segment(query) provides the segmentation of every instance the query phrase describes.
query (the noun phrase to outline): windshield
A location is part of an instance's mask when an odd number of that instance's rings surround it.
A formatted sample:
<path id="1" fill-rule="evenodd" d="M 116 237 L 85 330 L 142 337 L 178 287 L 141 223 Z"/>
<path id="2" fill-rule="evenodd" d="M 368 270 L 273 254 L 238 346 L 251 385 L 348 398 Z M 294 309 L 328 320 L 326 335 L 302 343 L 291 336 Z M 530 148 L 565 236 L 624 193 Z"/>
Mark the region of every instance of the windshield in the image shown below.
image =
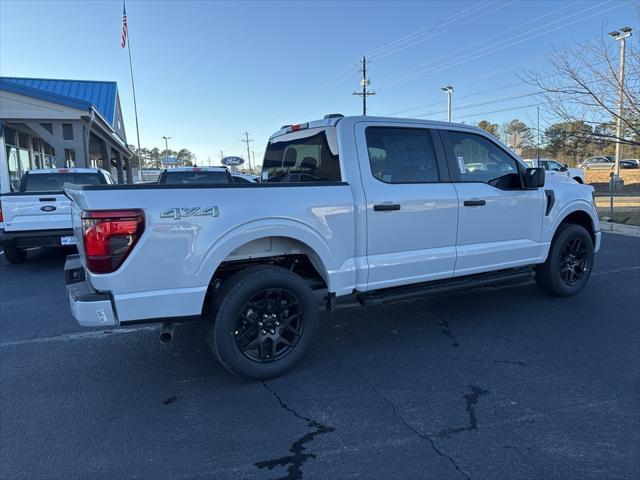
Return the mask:
<path id="1" fill-rule="evenodd" d="M 159 178 L 158 183 L 163 184 L 171 184 L 175 185 L 190 184 L 222 184 L 231 183 L 230 175 L 224 171 L 180 171 L 172 172 L 168 171 L 162 173 Z"/>
<path id="2" fill-rule="evenodd" d="M 108 183 L 100 173 L 76 173 L 70 172 L 68 173 L 39 173 L 25 174 L 22 179 L 20 191 L 25 192 L 61 192 L 65 183 L 70 183 L 78 185 L 98 185 Z"/>
<path id="3" fill-rule="evenodd" d="M 283 136 L 281 141 L 277 138 L 269 142 L 264 156 L 262 174 L 263 181 L 268 182 L 340 182 L 341 178 L 339 160 L 336 148 L 332 149 L 329 144 L 326 130 L 313 129 Z"/>

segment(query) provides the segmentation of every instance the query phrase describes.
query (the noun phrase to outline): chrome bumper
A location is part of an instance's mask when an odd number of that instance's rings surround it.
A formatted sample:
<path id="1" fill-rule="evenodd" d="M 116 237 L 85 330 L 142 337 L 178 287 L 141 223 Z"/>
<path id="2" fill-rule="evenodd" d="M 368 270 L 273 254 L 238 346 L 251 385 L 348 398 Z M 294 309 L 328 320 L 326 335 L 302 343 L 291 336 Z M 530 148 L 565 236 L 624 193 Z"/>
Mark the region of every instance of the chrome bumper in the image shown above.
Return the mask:
<path id="1" fill-rule="evenodd" d="M 98 292 L 94 289 L 86 278 L 84 269 L 81 264 L 79 255 L 75 255 L 69 255 L 65 263 L 65 280 L 70 307 L 72 315 L 81 326 L 88 327 L 113 327 L 119 324 L 113 308 L 111 294 Z"/>

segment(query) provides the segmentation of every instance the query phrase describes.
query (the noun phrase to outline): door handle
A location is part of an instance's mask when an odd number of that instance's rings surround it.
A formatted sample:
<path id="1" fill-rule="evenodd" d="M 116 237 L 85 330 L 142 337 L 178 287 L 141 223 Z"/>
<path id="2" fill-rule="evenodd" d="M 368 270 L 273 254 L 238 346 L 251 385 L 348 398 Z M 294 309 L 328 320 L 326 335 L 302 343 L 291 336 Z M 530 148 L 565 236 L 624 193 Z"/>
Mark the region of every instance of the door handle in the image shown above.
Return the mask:
<path id="1" fill-rule="evenodd" d="M 484 206 L 486 203 L 486 201 L 484 200 L 465 200 L 464 202 L 464 206 Z"/>
<path id="2" fill-rule="evenodd" d="M 374 211 L 393 211 L 400 210 L 401 208 L 400 204 L 378 204 L 373 206 Z"/>

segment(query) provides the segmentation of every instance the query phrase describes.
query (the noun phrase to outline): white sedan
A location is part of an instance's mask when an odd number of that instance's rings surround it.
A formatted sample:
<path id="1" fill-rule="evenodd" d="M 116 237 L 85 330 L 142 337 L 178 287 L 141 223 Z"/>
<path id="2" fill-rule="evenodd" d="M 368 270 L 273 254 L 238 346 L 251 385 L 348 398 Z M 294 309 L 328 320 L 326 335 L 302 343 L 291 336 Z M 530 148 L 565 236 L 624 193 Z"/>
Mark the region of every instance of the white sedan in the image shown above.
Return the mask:
<path id="1" fill-rule="evenodd" d="M 582 184 L 584 183 L 584 172 L 578 168 L 570 168 L 552 159 L 528 159 L 524 160 L 527 165 L 534 167 L 538 166 L 544 168 L 547 175 L 558 176 L 563 176 Z"/>

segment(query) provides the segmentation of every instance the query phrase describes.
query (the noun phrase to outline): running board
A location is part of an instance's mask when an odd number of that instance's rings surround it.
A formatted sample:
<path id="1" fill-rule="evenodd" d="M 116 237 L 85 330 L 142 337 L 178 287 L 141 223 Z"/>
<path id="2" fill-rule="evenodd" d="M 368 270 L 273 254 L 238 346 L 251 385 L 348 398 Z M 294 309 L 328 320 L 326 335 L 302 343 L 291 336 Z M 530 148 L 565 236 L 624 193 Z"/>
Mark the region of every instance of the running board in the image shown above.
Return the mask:
<path id="1" fill-rule="evenodd" d="M 396 287 L 358 294 L 357 299 L 362 305 L 369 306 L 401 300 L 418 298 L 446 293 L 464 288 L 472 288 L 503 284 L 511 284 L 515 282 L 528 280 L 533 277 L 533 268 L 529 267 L 517 268 L 440 280 L 406 286 Z"/>

